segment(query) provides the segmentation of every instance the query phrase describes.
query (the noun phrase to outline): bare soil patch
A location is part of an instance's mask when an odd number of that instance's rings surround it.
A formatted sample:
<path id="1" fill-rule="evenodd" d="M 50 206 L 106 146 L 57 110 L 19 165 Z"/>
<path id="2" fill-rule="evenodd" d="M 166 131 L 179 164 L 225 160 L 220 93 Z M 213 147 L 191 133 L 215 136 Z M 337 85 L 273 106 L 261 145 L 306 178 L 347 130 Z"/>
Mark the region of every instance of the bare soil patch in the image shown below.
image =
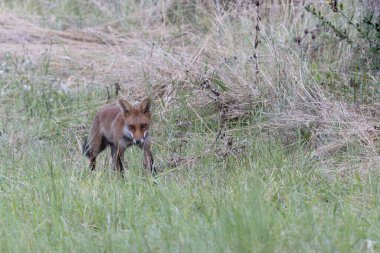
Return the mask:
<path id="1" fill-rule="evenodd" d="M 42 26 L 37 19 L 23 17 L 10 13 L 0 13 L 0 59 L 9 56 L 23 59 L 25 65 L 34 65 L 49 57 L 49 71 L 61 82 L 63 87 L 71 90 L 91 86 L 113 86 L 116 81 L 120 83 L 122 89 L 126 94 L 139 97 L 144 95 L 146 88 L 142 82 L 141 71 L 149 60 L 149 55 L 145 54 L 149 49 L 149 42 L 138 40 L 132 36 L 128 37 L 119 32 L 120 25 L 116 22 L 97 27 L 79 29 L 71 28 L 61 31 Z"/>

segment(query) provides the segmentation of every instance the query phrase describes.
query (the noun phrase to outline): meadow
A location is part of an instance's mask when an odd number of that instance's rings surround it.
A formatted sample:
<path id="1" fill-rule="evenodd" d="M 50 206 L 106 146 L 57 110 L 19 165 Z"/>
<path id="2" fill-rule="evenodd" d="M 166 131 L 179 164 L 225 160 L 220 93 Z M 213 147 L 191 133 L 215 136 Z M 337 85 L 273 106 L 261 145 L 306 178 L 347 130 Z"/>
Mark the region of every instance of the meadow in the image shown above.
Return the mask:
<path id="1" fill-rule="evenodd" d="M 349 1 L 285 0 L 272 1 L 184 0 L 86 0 L 0 0 L 0 252 L 380 252 L 380 40 L 379 9 L 376 0 Z M 86 136 L 97 109 L 103 104 L 114 103 L 119 96 L 132 101 L 139 101 L 148 96 L 153 99 L 153 151 L 158 171 L 156 179 L 142 169 L 142 152 L 136 148 L 127 149 L 125 156 L 128 167 L 124 179 L 112 171 L 109 150 L 100 155 L 95 173 L 90 171 L 88 161 L 81 151 L 81 143 Z"/>

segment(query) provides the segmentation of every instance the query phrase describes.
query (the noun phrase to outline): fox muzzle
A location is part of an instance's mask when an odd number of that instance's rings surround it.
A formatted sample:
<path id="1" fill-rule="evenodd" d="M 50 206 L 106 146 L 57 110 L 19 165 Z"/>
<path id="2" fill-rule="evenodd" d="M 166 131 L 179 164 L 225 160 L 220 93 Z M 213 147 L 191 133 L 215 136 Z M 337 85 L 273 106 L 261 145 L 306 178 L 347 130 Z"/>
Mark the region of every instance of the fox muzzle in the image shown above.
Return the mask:
<path id="1" fill-rule="evenodd" d="M 145 140 L 144 139 L 143 137 L 142 139 L 136 139 L 138 140 L 134 139 L 133 138 L 133 142 L 136 146 L 137 145 L 143 144 Z"/>

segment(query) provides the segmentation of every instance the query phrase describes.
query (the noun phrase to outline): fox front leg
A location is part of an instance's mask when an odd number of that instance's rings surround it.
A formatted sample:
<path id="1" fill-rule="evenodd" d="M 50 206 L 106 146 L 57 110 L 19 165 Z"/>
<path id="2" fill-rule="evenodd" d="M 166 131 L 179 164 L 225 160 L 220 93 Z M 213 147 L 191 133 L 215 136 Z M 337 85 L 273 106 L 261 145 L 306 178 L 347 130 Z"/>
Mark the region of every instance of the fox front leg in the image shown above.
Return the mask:
<path id="1" fill-rule="evenodd" d="M 150 148 L 150 144 L 149 141 L 148 141 L 143 144 L 139 146 L 143 151 L 143 165 L 145 169 L 152 173 L 153 176 L 157 175 L 157 173 L 156 169 L 154 165 L 154 161 L 152 153 Z"/>

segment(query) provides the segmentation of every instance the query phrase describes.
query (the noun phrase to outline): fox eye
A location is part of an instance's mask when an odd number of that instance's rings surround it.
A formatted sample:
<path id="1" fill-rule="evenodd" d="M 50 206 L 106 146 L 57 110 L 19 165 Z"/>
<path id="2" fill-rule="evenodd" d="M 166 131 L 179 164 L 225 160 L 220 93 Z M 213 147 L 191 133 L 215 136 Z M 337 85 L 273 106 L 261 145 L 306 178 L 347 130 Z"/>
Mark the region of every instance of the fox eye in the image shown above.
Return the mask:
<path id="1" fill-rule="evenodd" d="M 132 125 L 129 125 L 128 128 L 132 131 L 136 130 L 134 129 L 136 128 Z"/>
<path id="2" fill-rule="evenodd" d="M 142 124 L 141 127 L 143 129 L 147 128 L 147 124 Z"/>

